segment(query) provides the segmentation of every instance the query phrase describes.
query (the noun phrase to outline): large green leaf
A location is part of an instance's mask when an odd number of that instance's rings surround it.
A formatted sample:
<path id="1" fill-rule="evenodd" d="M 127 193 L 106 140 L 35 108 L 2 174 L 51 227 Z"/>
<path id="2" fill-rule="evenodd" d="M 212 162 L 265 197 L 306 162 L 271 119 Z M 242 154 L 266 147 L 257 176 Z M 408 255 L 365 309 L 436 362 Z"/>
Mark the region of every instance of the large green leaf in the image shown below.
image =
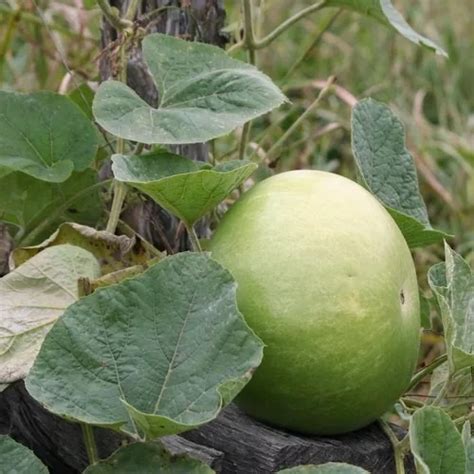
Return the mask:
<path id="1" fill-rule="evenodd" d="M 470 421 L 466 421 L 463 426 L 462 433 L 462 437 L 465 450 L 466 454 L 466 473 L 470 474 L 474 473 L 474 439 L 472 436 L 472 432 L 471 425 Z"/>
<path id="2" fill-rule="evenodd" d="M 403 124 L 391 111 L 387 106 L 372 99 L 366 99 L 359 102 L 354 108 L 352 114 L 352 148 L 355 159 L 365 185 L 384 205 L 397 223 L 410 247 L 418 247 L 438 242 L 448 236 L 444 233 L 433 229 L 430 225 L 426 207 L 419 191 L 415 164 L 405 145 L 405 137 Z"/>
<path id="3" fill-rule="evenodd" d="M 31 450 L 7 436 L 0 436 L 0 472 L 4 474 L 48 474 L 48 470 Z"/>
<path id="4" fill-rule="evenodd" d="M 100 273 L 99 265 L 93 255 L 83 249 L 68 245 L 63 245 L 47 249 L 35 256 L 12 272 L 0 279 L 0 383 L 10 383 L 25 377 L 31 366 L 47 333 L 68 306 L 78 299 L 78 279 L 82 277 L 87 278 L 96 278 Z"/>
<path id="5" fill-rule="evenodd" d="M 186 158 L 161 151 L 147 155 L 129 157 L 121 155 L 114 155 L 112 169 L 116 179 L 135 187 L 146 194 L 163 207 L 190 225 L 212 209 L 229 195 L 231 191 L 237 187 L 255 171 L 256 164 L 244 161 L 232 161 L 223 163 L 211 168 L 205 164 L 190 160 Z"/>
<path id="6" fill-rule="evenodd" d="M 447 347 L 449 370 L 451 375 L 464 368 L 474 366 L 474 276 L 473 272 L 465 260 L 445 243 L 445 262 L 434 265 L 428 273 L 428 280 L 432 290 L 436 296 L 440 307 Z"/>
<path id="7" fill-rule="evenodd" d="M 63 223 L 49 238 L 36 246 L 20 247 L 14 249 L 10 256 L 10 268 L 20 265 L 47 248 L 58 245 L 69 244 L 82 248 L 92 253 L 100 263 L 103 275 L 112 272 L 131 266 L 144 264 L 157 255 L 151 253 L 141 240 L 133 236 L 117 235 L 111 233 L 75 223 Z"/>
<path id="8" fill-rule="evenodd" d="M 159 91 L 160 101 L 158 108 L 151 107 L 126 85 L 116 81 L 106 81 L 98 88 L 93 105 L 93 113 L 98 123 L 109 132 L 120 137 L 144 143 L 178 144 L 204 142 L 227 133 L 248 121 L 273 109 L 285 101 L 285 97 L 269 78 L 252 66 L 231 58 L 221 48 L 196 42 L 188 42 L 168 35 L 152 34 L 143 40 L 143 55 Z"/>
<path id="9" fill-rule="evenodd" d="M 416 463 L 418 470 L 421 474 L 465 474 L 466 457 L 461 436 L 452 420 L 442 409 L 430 406 L 426 406 L 416 411 L 411 419 L 409 432 L 411 449 L 415 458 Z"/>
<path id="10" fill-rule="evenodd" d="M 316 465 L 309 465 L 299 466 L 292 468 L 281 470 L 276 474 L 370 474 L 366 470 L 357 466 L 351 465 L 344 463 L 331 462 L 326 464 Z"/>
<path id="11" fill-rule="evenodd" d="M 414 43 L 428 48 L 443 56 L 447 56 L 447 53 L 439 46 L 431 40 L 414 31 L 399 12 L 395 8 L 390 0 L 329 0 L 327 6 L 334 6 L 343 7 L 371 17 L 385 25 L 393 28 L 403 36 Z"/>
<path id="12" fill-rule="evenodd" d="M 262 357 L 262 343 L 247 326 L 236 305 L 236 285 L 229 273 L 205 254 L 182 253 L 163 260 L 135 278 L 98 290 L 69 307 L 47 336 L 26 382 L 29 393 L 51 412 L 87 423 L 120 429 L 133 435 L 145 435 L 150 438 L 182 432 L 207 422 L 216 417 L 221 408 L 247 383 Z"/>
<path id="13" fill-rule="evenodd" d="M 107 459 L 87 468 L 83 474 L 194 474 L 211 474 L 215 472 L 208 466 L 199 461 L 182 455 L 174 456 L 170 454 L 159 444 L 155 442 L 149 442 L 145 443 L 135 443 L 121 448 Z"/>
<path id="14" fill-rule="evenodd" d="M 92 124 L 76 105 L 66 97 L 50 92 L 40 92 L 29 94 L 8 93 L 0 91 L 0 166 L 26 173 L 40 180 L 52 182 L 62 182 L 69 178 L 73 171 L 84 171 L 92 162 L 96 154 L 98 140 L 97 133 Z"/>
<path id="15" fill-rule="evenodd" d="M 13 172 L 0 179 L 0 220 L 11 225 L 13 235 L 17 241 L 29 233 L 45 223 L 47 224 L 35 239 L 35 243 L 46 237 L 62 222 L 72 220 L 82 224 L 95 225 L 103 212 L 103 208 L 97 186 L 97 173 L 91 169 L 80 173 L 74 173 L 65 183 L 50 183 L 38 180 L 21 172 Z M 64 204 L 70 202 L 70 206 L 64 208 Z M 56 218 L 51 217 L 58 213 Z"/>

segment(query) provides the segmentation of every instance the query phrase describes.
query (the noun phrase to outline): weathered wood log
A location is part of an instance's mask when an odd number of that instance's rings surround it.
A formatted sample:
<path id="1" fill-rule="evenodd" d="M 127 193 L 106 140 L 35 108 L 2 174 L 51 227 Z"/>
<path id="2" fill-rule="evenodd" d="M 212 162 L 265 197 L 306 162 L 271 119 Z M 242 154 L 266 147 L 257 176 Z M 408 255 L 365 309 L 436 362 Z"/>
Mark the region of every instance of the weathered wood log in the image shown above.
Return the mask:
<path id="1" fill-rule="evenodd" d="M 0 393 L 0 434 L 8 434 L 21 443 L 33 450 L 36 454 L 50 470 L 51 474 L 76 474 L 81 472 L 89 465 L 83 440 L 82 431 L 79 424 L 69 422 L 48 412 L 28 394 L 22 382 L 16 382 Z M 162 439 L 162 444 L 173 454 L 186 454 L 207 464 L 219 473 L 222 468 L 223 454 L 218 451 L 206 446 L 201 446 L 189 440 L 176 436 L 170 436 Z M 116 432 L 95 427 L 94 433 L 100 458 L 105 458 L 109 456 L 124 443 L 128 442 L 127 438 Z"/>
<path id="2" fill-rule="evenodd" d="M 214 421 L 196 430 L 183 434 L 184 437 L 201 445 L 210 446 L 224 453 L 224 459 L 222 469 L 222 474 L 245 474 L 256 473 L 263 474 L 272 473 L 284 468 L 305 464 L 322 464 L 328 462 L 344 462 L 362 467 L 374 474 L 391 474 L 396 472 L 391 443 L 377 423 L 358 431 L 343 435 L 331 437 L 302 436 L 270 427 L 247 416 L 234 405 L 231 405 Z M 408 459 L 406 473 L 415 473 L 412 460 Z M 403 430 L 394 427 L 400 437 L 404 435 Z"/>
<path id="3" fill-rule="evenodd" d="M 277 470 L 302 464 L 319 464 L 332 461 L 345 462 L 363 467 L 373 474 L 390 474 L 395 472 L 391 445 L 381 429 L 375 424 L 354 433 L 333 437 L 308 437 L 290 433 L 270 427 L 248 417 L 232 404 L 214 421 L 196 430 L 177 436 L 163 438 L 165 446 L 174 454 L 183 453 L 209 464 L 217 473 L 228 474 L 273 473 Z M 42 461 L 49 467 L 52 474 L 75 474 L 81 472 L 88 464 L 80 426 L 49 413 L 28 395 L 22 382 L 17 382 L 0 394 L 0 434 L 9 434 L 18 441 L 31 448 Z M 127 440 L 118 433 L 97 428 L 95 434 L 100 458 L 108 456 Z M 407 468 L 408 473 L 415 472 L 411 463 Z"/>

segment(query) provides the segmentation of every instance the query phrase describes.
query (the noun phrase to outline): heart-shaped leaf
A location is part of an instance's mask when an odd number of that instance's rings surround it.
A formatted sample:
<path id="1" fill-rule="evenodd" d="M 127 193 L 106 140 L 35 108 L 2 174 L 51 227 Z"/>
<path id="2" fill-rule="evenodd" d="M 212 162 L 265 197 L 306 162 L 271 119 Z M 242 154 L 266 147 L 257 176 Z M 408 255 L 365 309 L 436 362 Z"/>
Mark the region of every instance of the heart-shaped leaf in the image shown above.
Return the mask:
<path id="1" fill-rule="evenodd" d="M 236 306 L 236 285 L 229 272 L 205 254 L 182 253 L 163 260 L 135 278 L 98 290 L 69 307 L 47 336 L 25 384 L 30 394 L 52 412 L 87 423 L 123 430 L 135 436 L 157 437 L 189 430 L 215 418 L 224 404 L 229 402 L 248 381 L 262 358 L 262 343 L 248 327 Z"/>
<path id="2" fill-rule="evenodd" d="M 7 436 L 0 436 L 0 472 L 7 474 L 48 474 L 48 469 L 43 464 L 35 455 L 31 450 Z"/>
<path id="3" fill-rule="evenodd" d="M 73 171 L 84 171 L 92 162 L 96 154 L 98 141 L 97 133 L 92 124 L 78 107 L 67 97 L 50 92 L 40 92 L 29 94 L 19 94 L 0 91 L 0 166 L 23 172 L 41 180 L 58 183 L 64 181 L 70 177 Z"/>
<path id="4" fill-rule="evenodd" d="M 91 169 L 80 173 L 74 173 L 65 183 L 50 183 L 38 180 L 21 172 L 13 172 L 0 179 L 0 220 L 9 224 L 15 240 L 19 241 L 31 232 L 35 233 L 34 243 L 40 241 L 51 233 L 58 225 L 66 220 L 73 220 L 79 223 L 89 225 L 95 225 L 103 212 L 103 208 L 98 189 L 97 173 Z"/>
<path id="5" fill-rule="evenodd" d="M 208 466 L 197 460 L 181 455 L 173 456 L 169 453 L 159 444 L 155 442 L 149 442 L 145 443 L 134 443 L 119 449 L 107 459 L 87 468 L 83 474 L 153 474 L 157 473 L 172 474 L 211 474 L 215 472 Z"/>
<path id="6" fill-rule="evenodd" d="M 428 279 L 431 289 L 435 293 L 440 307 L 444 330 L 448 356 L 449 372 L 453 374 L 460 370 L 474 366 L 474 274 L 466 261 L 445 243 L 445 262 L 434 265 L 428 273 Z"/>
<path id="7" fill-rule="evenodd" d="M 357 466 L 352 465 L 344 463 L 330 462 L 325 464 L 317 465 L 304 465 L 282 470 L 276 474 L 370 474 L 366 470 Z"/>
<path id="8" fill-rule="evenodd" d="M 112 168 L 115 178 L 136 188 L 148 195 L 157 203 L 184 221 L 187 225 L 191 225 L 218 204 L 255 171 L 256 164 L 245 161 L 231 161 L 220 164 L 212 168 L 205 164 L 165 152 L 158 152 L 147 155 L 129 157 L 121 155 L 114 155 Z"/>
<path id="9" fill-rule="evenodd" d="M 415 164 L 405 145 L 405 137 L 403 124 L 391 111 L 387 106 L 372 99 L 366 99 L 359 102 L 354 108 L 352 114 L 352 148 L 355 159 L 365 185 L 382 203 L 390 213 L 402 232 L 410 247 L 418 247 L 435 243 L 449 236 L 441 231 L 435 230 L 430 225 L 426 207 L 419 190 Z"/>
<path id="10" fill-rule="evenodd" d="M 415 458 L 417 468 L 417 472 L 424 474 L 465 474 L 466 458 L 461 435 L 453 422 L 450 418 L 442 409 L 431 406 L 425 406 L 415 412 L 410 423 L 410 429 L 409 429 L 411 449 Z"/>
<path id="11" fill-rule="evenodd" d="M 144 101 L 129 87 L 118 81 L 106 81 L 98 88 L 93 105 L 93 112 L 97 122 L 107 131 L 119 137 L 144 143 L 178 144 L 204 142 L 226 134 L 248 121 L 269 111 L 283 103 L 287 99 L 268 77 L 250 65 L 231 58 L 220 48 L 206 44 L 185 41 L 168 35 L 152 34 L 143 40 L 143 55 L 159 91 L 160 101 L 158 108 L 152 107 Z"/>
<path id="12" fill-rule="evenodd" d="M 413 30 L 400 13 L 395 8 L 390 0 L 329 0 L 326 6 L 334 6 L 343 7 L 371 17 L 385 25 L 391 27 L 407 39 L 416 44 L 430 49 L 443 56 L 447 56 L 447 53 L 439 46 L 431 40 L 419 34 Z"/>
<path id="13" fill-rule="evenodd" d="M 118 236 L 111 233 L 75 223 L 63 223 L 50 237 L 37 246 L 17 247 L 10 255 L 10 268 L 12 269 L 22 264 L 45 249 L 57 245 L 70 244 L 84 249 L 92 253 L 100 263 L 103 275 L 112 272 L 131 266 L 145 264 L 156 255 L 151 253 L 149 249 L 145 248 L 141 240 L 123 235 Z"/>
<path id="14" fill-rule="evenodd" d="M 92 254 L 80 248 L 68 245 L 63 245 L 47 249 L 35 256 L 12 272 L 0 279 L 0 383 L 10 383 L 25 377 L 33 362 L 47 333 L 68 306 L 78 299 L 77 280 L 82 277 L 95 278 L 100 274 L 99 264 Z"/>

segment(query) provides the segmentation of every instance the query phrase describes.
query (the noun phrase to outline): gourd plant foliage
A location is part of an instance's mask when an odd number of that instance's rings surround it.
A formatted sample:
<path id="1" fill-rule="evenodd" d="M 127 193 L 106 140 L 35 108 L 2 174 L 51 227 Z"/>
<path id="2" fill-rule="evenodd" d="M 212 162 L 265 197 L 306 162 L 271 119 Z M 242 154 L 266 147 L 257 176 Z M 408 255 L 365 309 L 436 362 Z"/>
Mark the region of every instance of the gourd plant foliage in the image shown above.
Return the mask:
<path id="1" fill-rule="evenodd" d="M 0 281 L 0 389 L 25 378 L 28 392 L 51 412 L 81 424 L 91 464 L 87 473 L 140 472 L 144 467 L 162 472 L 213 472 L 209 467 L 189 458 L 169 456 L 156 439 L 192 429 L 215 418 L 248 381 L 263 358 L 263 344 L 245 322 L 236 305 L 236 284 L 229 272 L 201 250 L 193 225 L 245 182 L 258 166 L 246 160 L 198 163 L 172 153 L 162 145 L 205 142 L 220 137 L 287 101 L 270 79 L 253 66 L 233 59 L 219 48 L 155 34 L 143 39 L 143 54 L 161 98 L 157 107 L 151 107 L 123 82 L 108 80 L 98 88 L 91 112 L 103 131 L 116 137 L 116 152 L 111 156 L 115 193 L 107 232 L 92 228 L 104 212 L 100 199 L 100 188 L 111 183 L 98 180 L 100 134 L 88 114 L 78 108 L 70 98 L 51 93 L 19 94 L 0 92 L 0 219 L 8 225 L 17 245 L 10 258 L 11 272 Z M 408 437 L 399 442 L 383 423 L 394 443 L 398 467 L 410 448 L 421 472 L 460 473 L 472 468 L 473 446 L 467 403 L 450 404 L 447 395 L 454 392 L 462 398 L 472 387 L 474 278 L 468 264 L 446 244 L 446 261 L 430 269 L 429 280 L 439 306 L 446 333 L 447 353 L 440 362 L 414 377 L 413 385 L 428 371 L 438 370 L 434 405 L 418 409 L 404 403 L 398 407 L 411 422 Z M 352 148 L 362 182 L 391 213 L 412 248 L 438 242 L 449 236 L 432 228 L 419 189 L 413 160 L 405 146 L 403 125 L 388 107 L 368 98 L 354 107 L 352 119 Z M 181 220 L 187 229 L 194 251 L 166 256 L 135 234 L 115 236 L 115 228 L 127 188 L 143 193 Z M 416 42 L 442 53 L 440 47 L 412 31 L 388 1 L 328 1 L 311 8 L 338 6 L 365 13 Z M 33 454 L 7 437 L 0 437 L 1 465 L 16 467 L 21 463 L 25 472 L 47 472 Z M 107 460 L 98 460 L 91 426 L 101 426 L 121 433 L 131 442 Z M 302 466 L 281 472 L 366 472 L 352 465 L 331 463 L 321 466 Z M 262 48 L 283 31 L 277 28 L 272 37 L 245 42 L 248 50 Z M 107 9 L 103 11 L 117 27 L 128 24 Z"/>

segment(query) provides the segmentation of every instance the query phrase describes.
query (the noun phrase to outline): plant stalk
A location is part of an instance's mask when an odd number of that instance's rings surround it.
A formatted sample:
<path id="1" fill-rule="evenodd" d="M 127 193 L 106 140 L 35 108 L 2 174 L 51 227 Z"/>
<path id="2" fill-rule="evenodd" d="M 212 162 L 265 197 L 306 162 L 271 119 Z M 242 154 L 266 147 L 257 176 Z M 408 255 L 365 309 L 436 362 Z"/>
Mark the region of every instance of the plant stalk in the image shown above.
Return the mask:
<path id="1" fill-rule="evenodd" d="M 133 21 L 136 15 L 140 1 L 141 0 L 130 0 L 127 10 L 124 16 L 124 19 L 129 21 Z"/>
<path id="2" fill-rule="evenodd" d="M 309 107 L 305 111 L 291 126 L 275 143 L 268 151 L 267 155 L 271 162 L 272 160 L 272 154 L 274 154 L 302 123 L 308 115 L 312 113 L 314 109 L 318 106 L 321 101 L 328 93 L 336 80 L 336 76 L 331 76 L 327 81 L 325 86 L 319 93 L 317 97 Z"/>
<path id="3" fill-rule="evenodd" d="M 2 81 L 3 71 L 3 67 L 6 60 L 6 56 L 9 50 L 11 42 L 12 42 L 16 28 L 20 20 L 21 16 L 21 10 L 18 9 L 13 12 L 12 16 L 10 16 L 3 39 L 0 45 L 0 82 Z"/>
<path id="4" fill-rule="evenodd" d="M 393 449 L 396 468 L 396 474 L 405 474 L 404 457 L 405 457 L 404 446 L 409 438 L 405 437 L 402 441 L 399 441 L 390 427 L 387 422 L 379 418 L 378 422 L 382 429 L 389 439 L 392 445 Z"/>
<path id="5" fill-rule="evenodd" d="M 447 359 L 447 354 L 443 354 L 432 361 L 429 365 L 425 367 L 413 376 L 410 383 L 409 388 L 405 391 L 409 392 L 417 386 L 425 376 L 430 374 L 438 367 L 444 363 Z"/>
<path id="6" fill-rule="evenodd" d="M 294 15 L 283 22 L 278 26 L 270 33 L 262 39 L 258 40 L 253 39 L 252 45 L 254 49 L 260 49 L 266 47 L 287 30 L 295 23 L 306 16 L 321 9 L 325 7 L 328 2 L 327 0 L 321 0 L 320 2 L 312 5 L 302 10 Z"/>
<path id="7" fill-rule="evenodd" d="M 117 9 L 112 7 L 111 6 L 108 0 L 97 0 L 97 3 L 107 21 L 116 29 L 119 31 L 123 30 L 124 28 L 133 26 L 132 22 L 125 19 L 120 18 L 119 14 Z"/>
<path id="8" fill-rule="evenodd" d="M 248 60 L 250 64 L 255 65 L 256 63 L 256 54 L 254 46 L 255 40 L 252 0 L 243 0 L 244 24 L 244 33 L 243 46 L 246 48 L 248 56 Z M 239 147 L 239 159 L 242 160 L 245 158 L 245 154 L 250 135 L 251 125 L 251 121 L 247 121 L 244 125 L 242 130 L 242 134 Z"/>
<path id="9" fill-rule="evenodd" d="M 192 225 L 185 224 L 185 225 L 191 245 L 193 251 L 198 252 L 202 252 L 202 248 L 200 244 L 199 239 L 196 233 L 194 226 Z"/>
<path id="10" fill-rule="evenodd" d="M 92 426 L 85 423 L 81 423 L 81 427 L 85 446 L 89 461 L 90 464 L 92 465 L 98 462 L 99 460 L 96 443 L 95 441 L 94 434 Z"/>
<path id="11" fill-rule="evenodd" d="M 120 181 L 114 180 L 114 194 L 111 208 L 108 221 L 106 227 L 106 231 L 114 234 L 116 230 L 119 221 L 123 206 L 127 193 L 127 186 Z M 127 51 L 128 41 L 125 39 L 120 49 L 120 68 L 118 78 L 121 82 L 126 83 L 127 81 Z M 118 138 L 116 150 L 117 154 L 123 154 L 125 150 L 125 142 L 123 138 Z M 137 147 L 138 151 L 141 148 Z"/>

